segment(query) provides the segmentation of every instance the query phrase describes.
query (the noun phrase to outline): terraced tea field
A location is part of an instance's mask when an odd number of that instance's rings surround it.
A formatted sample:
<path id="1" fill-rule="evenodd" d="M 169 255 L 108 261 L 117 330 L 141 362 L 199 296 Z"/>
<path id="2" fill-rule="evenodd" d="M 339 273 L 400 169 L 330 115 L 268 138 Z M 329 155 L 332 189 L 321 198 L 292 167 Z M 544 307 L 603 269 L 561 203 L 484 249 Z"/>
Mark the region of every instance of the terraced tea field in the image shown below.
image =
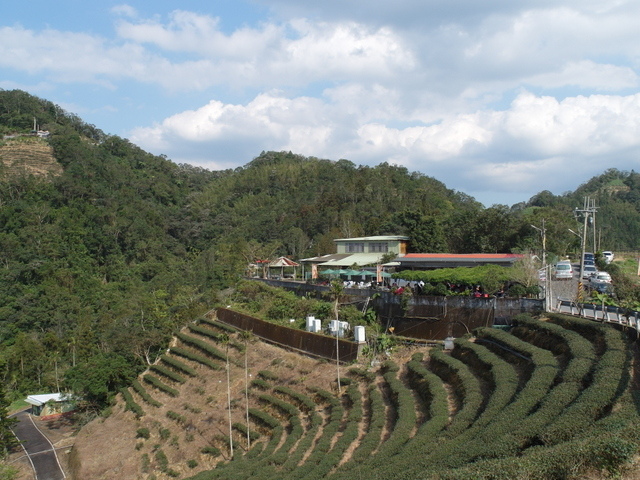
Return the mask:
<path id="1" fill-rule="evenodd" d="M 634 403 L 633 356 L 636 347 L 627 340 L 626 333 L 611 326 L 554 315 L 545 322 L 523 317 L 510 332 L 487 328 L 476 331 L 473 337 L 456 339 L 454 350 L 415 348 L 408 357 L 390 358 L 373 367 L 368 363 L 342 367 L 343 381 L 338 394 L 334 365 L 294 354 L 260 353 L 260 341 L 245 342 L 240 333 L 229 332 L 214 321 L 204 321 L 180 334 L 167 354 L 132 387 L 122 393 L 123 404 L 136 416 L 136 478 L 245 479 L 406 479 L 427 478 L 450 479 L 526 479 L 595 478 L 603 472 L 617 473 L 637 453 L 640 436 L 637 432 L 638 412 Z M 227 351 L 231 369 L 231 410 L 227 410 L 226 369 Z M 256 355 L 271 356 L 268 368 L 257 371 L 251 365 L 258 362 Z M 245 353 L 252 376 L 245 392 Z M 208 395 L 213 381 L 217 384 L 216 396 Z"/>

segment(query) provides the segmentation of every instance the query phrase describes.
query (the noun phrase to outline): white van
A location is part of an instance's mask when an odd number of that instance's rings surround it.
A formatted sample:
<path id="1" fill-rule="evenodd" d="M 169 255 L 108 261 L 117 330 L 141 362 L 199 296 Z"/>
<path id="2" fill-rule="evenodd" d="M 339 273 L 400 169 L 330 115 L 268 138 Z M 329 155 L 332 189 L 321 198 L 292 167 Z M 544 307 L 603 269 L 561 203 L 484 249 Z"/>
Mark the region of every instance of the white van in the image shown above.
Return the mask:
<path id="1" fill-rule="evenodd" d="M 573 267 L 569 261 L 559 261 L 555 266 L 555 279 L 573 279 Z"/>

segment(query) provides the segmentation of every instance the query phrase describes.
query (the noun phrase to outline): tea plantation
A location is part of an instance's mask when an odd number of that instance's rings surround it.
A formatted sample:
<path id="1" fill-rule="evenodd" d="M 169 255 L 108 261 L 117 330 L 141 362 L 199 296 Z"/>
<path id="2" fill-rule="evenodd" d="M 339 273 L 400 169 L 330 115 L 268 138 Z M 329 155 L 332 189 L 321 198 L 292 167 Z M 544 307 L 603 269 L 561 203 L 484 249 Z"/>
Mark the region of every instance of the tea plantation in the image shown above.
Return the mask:
<path id="1" fill-rule="evenodd" d="M 192 480 L 234 479 L 385 479 L 572 479 L 588 475 L 621 476 L 639 450 L 640 437 L 637 393 L 633 376 L 634 333 L 614 326 L 554 314 L 542 321 L 521 315 L 510 331 L 482 327 L 469 337 L 457 339 L 451 352 L 438 347 L 418 349 L 409 360 L 388 359 L 377 366 L 343 366 L 339 394 L 335 378 L 327 389 L 311 387 L 302 382 L 282 382 L 278 375 L 266 369 L 253 378 L 248 393 L 247 419 L 233 422 L 232 437 L 217 434 L 215 442 L 199 452 L 216 462 L 192 476 L 169 462 L 159 443 L 151 453 L 141 453 L 141 472 L 155 478 L 187 477 Z M 241 334 L 223 330 L 223 325 L 206 320 L 179 335 L 176 345 L 136 385 L 122 392 L 128 408 L 139 418 L 160 407 L 163 401 L 181 394 L 181 386 L 207 371 L 225 370 L 227 354 L 235 369 L 243 367 L 243 342 Z M 186 434 L 212 411 L 186 407 L 180 411 L 167 410 L 166 419 Z M 213 414 L 225 419 L 229 411 L 218 407 Z M 191 469 L 204 467 L 194 458 L 187 463 Z M 138 431 L 142 443 L 149 435 Z M 244 410 L 236 407 L 236 418 Z"/>

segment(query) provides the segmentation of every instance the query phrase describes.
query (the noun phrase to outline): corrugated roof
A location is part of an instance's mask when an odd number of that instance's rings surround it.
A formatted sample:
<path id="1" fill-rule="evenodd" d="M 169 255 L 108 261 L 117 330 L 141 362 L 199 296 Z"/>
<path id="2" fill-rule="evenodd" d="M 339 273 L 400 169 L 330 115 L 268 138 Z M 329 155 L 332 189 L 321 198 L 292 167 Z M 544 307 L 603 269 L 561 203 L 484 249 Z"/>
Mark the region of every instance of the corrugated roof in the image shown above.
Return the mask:
<path id="1" fill-rule="evenodd" d="M 350 238 L 334 239 L 334 242 L 355 241 L 375 241 L 373 242 L 380 241 L 400 241 L 402 240 L 407 241 L 411 238 L 407 236 L 401 236 L 398 235 L 394 236 L 376 236 L 358 237 Z"/>
<path id="2" fill-rule="evenodd" d="M 39 406 L 43 405 L 49 401 L 54 400 L 52 401 L 59 402 L 65 401 L 71 399 L 71 395 L 64 393 L 53 393 L 49 394 L 44 394 L 30 395 L 24 400 L 28 403 L 32 405 Z"/>
<path id="3" fill-rule="evenodd" d="M 424 254 L 414 253 L 395 259 L 400 262 L 402 267 L 437 268 L 445 268 L 465 266 L 475 266 L 487 264 L 506 265 L 510 265 L 519 259 L 524 257 L 524 255 L 518 254 Z"/>
<path id="4" fill-rule="evenodd" d="M 342 258 L 333 258 L 318 265 L 321 266 L 326 267 L 337 266 L 347 266 L 355 265 L 362 266 L 376 264 L 383 255 L 379 253 L 358 253 L 354 254 L 339 254 Z M 334 256 L 338 257 L 338 255 Z"/>
<path id="5" fill-rule="evenodd" d="M 330 261 L 335 260 L 339 260 L 346 257 L 351 254 L 326 254 L 321 256 L 305 258 L 300 260 L 300 262 L 304 262 L 317 263 Z"/>
<path id="6" fill-rule="evenodd" d="M 499 260 L 511 260 L 521 258 L 525 256 L 521 254 L 508 254 L 504 253 L 496 254 L 486 254 L 482 253 L 476 254 L 457 254 L 435 253 L 411 253 L 402 257 L 402 260 L 417 259 L 431 259 L 436 260 L 440 259 L 445 260 L 457 259 L 466 260 L 480 259 Z"/>

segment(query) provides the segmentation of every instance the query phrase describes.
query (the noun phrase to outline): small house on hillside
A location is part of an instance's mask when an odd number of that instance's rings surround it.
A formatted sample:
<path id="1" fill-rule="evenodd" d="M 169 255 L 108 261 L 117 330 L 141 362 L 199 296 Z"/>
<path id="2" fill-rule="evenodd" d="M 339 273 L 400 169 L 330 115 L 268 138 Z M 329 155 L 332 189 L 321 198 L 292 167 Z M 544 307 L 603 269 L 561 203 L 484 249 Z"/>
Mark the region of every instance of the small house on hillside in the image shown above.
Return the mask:
<path id="1" fill-rule="evenodd" d="M 53 393 L 49 394 L 45 394 L 29 395 L 25 401 L 31 405 L 31 413 L 35 416 L 42 418 L 56 416 L 73 411 L 75 408 L 75 401 L 71 394 L 63 393 Z"/>

